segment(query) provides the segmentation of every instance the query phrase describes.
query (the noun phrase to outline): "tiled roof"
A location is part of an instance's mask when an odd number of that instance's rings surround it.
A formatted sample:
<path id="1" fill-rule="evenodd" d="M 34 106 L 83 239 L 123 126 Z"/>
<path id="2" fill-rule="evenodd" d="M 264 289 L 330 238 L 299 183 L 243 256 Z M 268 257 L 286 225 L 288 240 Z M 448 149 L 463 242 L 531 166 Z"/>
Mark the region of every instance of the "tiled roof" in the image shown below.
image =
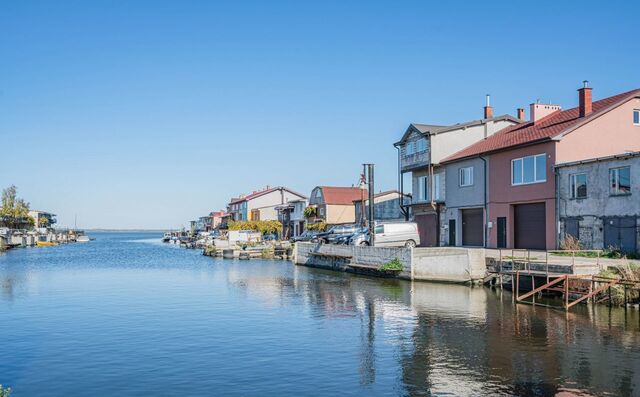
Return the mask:
<path id="1" fill-rule="evenodd" d="M 367 194 L 367 190 L 362 191 L 362 189 L 355 187 L 341 187 L 321 186 L 322 191 L 324 200 L 325 203 L 331 205 L 352 205 L 354 200 L 360 200 L 363 194 L 366 198 Z"/>
<path id="2" fill-rule="evenodd" d="M 640 88 L 593 102 L 591 114 L 583 118 L 579 117 L 579 107 L 553 113 L 535 122 L 529 122 L 507 127 L 485 139 L 465 148 L 441 161 L 441 163 L 449 162 L 490 152 L 502 150 L 520 145 L 549 140 L 554 137 L 558 136 L 594 119 L 610 109 L 619 105 L 640 94 Z"/>

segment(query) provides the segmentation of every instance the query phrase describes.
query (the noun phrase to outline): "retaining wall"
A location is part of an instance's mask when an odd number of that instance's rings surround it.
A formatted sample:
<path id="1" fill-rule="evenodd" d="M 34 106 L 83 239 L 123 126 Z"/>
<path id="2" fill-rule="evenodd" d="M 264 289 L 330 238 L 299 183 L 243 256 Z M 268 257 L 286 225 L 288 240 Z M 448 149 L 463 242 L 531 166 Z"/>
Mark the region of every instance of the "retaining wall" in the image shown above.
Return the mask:
<path id="1" fill-rule="evenodd" d="M 447 247 L 410 249 L 406 248 L 394 248 L 304 243 L 300 242 L 295 244 L 294 255 L 294 260 L 296 264 L 341 271 L 347 271 L 351 269 L 348 265 L 352 264 L 379 267 L 396 258 L 403 264 L 403 271 L 396 277 L 416 280 L 454 282 L 464 282 L 482 280 L 486 273 L 485 254 L 485 249 Z"/>
<path id="2" fill-rule="evenodd" d="M 322 268 L 345 271 L 349 270 L 348 263 L 369 266 L 381 266 L 397 258 L 403 265 L 404 270 L 398 275 L 398 277 L 411 279 L 411 249 L 405 248 L 395 248 L 341 245 L 299 242 L 295 244 L 294 255 L 294 262 L 297 264 Z M 327 255 L 323 256 L 312 255 L 312 253 Z"/>
<path id="3" fill-rule="evenodd" d="M 431 248 L 415 248 L 413 254 L 413 279 L 418 280 L 442 281 L 451 282 L 465 282 L 482 280 L 486 273 L 485 254 L 485 250 L 481 248 L 436 247 L 435 247 Z"/>

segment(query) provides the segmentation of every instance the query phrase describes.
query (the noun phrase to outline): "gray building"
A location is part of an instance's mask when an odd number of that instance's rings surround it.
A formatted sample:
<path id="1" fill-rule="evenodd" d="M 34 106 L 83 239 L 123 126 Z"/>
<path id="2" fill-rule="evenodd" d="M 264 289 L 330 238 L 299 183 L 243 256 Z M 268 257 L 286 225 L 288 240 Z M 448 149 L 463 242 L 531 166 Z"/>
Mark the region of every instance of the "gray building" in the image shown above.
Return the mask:
<path id="1" fill-rule="evenodd" d="M 405 215 L 401 208 L 404 205 L 408 206 L 411 202 L 411 195 L 405 195 L 403 201 L 400 200 L 401 195 L 399 191 L 395 190 L 388 191 L 377 193 L 374 197 L 374 219 L 377 221 L 401 221 L 405 220 Z M 364 219 L 366 219 L 368 215 L 369 201 L 365 199 L 365 206 L 363 210 L 362 205 L 362 200 L 354 200 L 356 223 L 361 224 L 364 214 Z"/>
<path id="2" fill-rule="evenodd" d="M 558 244 L 560 247 L 567 234 L 579 239 L 582 249 L 605 249 L 613 247 L 625 252 L 638 252 L 640 245 L 639 241 L 640 205 L 640 151 L 613 156 L 556 165 L 557 181 L 557 198 L 559 229 L 558 234 Z"/>
<path id="3" fill-rule="evenodd" d="M 485 162 L 479 157 L 449 163 L 444 163 L 446 184 L 446 206 L 441 235 L 441 244 L 452 246 L 484 246 L 486 239 L 485 218 L 486 200 L 485 189 L 489 182 L 485 178 Z"/>

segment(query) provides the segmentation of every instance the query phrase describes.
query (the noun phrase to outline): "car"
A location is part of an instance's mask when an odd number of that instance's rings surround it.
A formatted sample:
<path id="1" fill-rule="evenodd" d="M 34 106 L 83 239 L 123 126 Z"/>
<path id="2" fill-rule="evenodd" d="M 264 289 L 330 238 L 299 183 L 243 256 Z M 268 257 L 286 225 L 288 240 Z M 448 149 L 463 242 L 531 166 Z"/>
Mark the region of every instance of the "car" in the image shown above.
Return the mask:
<path id="1" fill-rule="evenodd" d="M 336 238 L 340 237 L 349 236 L 360 231 L 362 227 L 358 225 L 338 225 L 331 227 L 328 231 L 318 234 L 313 241 L 324 243 L 333 243 Z"/>
<path id="2" fill-rule="evenodd" d="M 291 237 L 290 240 L 291 242 L 306 241 L 310 241 L 314 239 L 319 233 L 318 231 L 306 230 L 303 233 L 297 236 Z"/>
<path id="3" fill-rule="evenodd" d="M 413 248 L 420 244 L 420 239 L 418 225 L 414 222 L 389 222 L 387 223 L 379 223 L 375 225 L 375 246 L 384 247 L 403 247 Z M 355 234 L 351 237 L 349 245 L 359 245 L 363 246 L 370 245 L 369 232 L 367 230 L 360 233 Z"/>

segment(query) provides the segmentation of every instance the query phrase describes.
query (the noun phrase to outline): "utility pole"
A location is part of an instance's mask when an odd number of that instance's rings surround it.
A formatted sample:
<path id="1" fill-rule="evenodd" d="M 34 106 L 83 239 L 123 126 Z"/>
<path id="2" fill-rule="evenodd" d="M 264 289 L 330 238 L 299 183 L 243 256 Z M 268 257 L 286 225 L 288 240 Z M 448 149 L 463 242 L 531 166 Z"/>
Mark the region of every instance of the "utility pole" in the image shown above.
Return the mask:
<path id="1" fill-rule="evenodd" d="M 363 164 L 366 165 L 368 182 L 367 182 L 369 201 L 368 215 L 368 219 L 369 241 L 370 246 L 375 246 L 375 228 L 374 205 L 374 164 L 368 163 L 370 164 Z"/>

